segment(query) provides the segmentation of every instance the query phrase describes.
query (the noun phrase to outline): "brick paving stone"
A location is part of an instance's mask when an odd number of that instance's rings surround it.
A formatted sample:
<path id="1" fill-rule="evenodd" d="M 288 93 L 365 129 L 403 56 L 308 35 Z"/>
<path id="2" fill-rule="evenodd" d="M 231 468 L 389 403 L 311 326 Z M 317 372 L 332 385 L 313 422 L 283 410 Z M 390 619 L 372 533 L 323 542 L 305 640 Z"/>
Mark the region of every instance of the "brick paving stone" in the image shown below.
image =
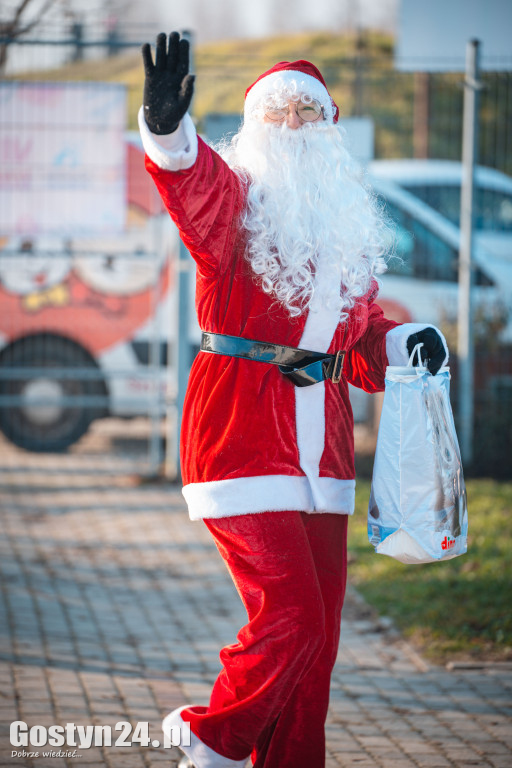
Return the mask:
<path id="1" fill-rule="evenodd" d="M 82 726 L 148 723 L 150 738 L 162 740 L 161 719 L 168 711 L 184 703 L 206 703 L 219 667 L 219 648 L 232 641 L 245 621 L 245 611 L 204 524 L 189 522 L 180 489 L 170 484 L 137 481 L 146 466 L 144 454 L 116 448 L 116 429 L 132 430 L 133 426 L 107 421 L 93 425 L 92 432 L 62 456 L 28 454 L 0 440 L 0 737 L 0 765 L 23 765 L 23 759 L 11 758 L 7 727 L 15 719 L 25 720 L 29 726 L 71 723 Z M 376 617 L 353 588 L 349 587 L 343 615 L 340 651 L 334 671 L 327 727 L 327 768 L 510 768 L 512 764 L 512 666 L 443 669 L 427 663 L 399 636 L 387 620 Z M 40 758 L 26 761 L 27 768 L 76 768 L 81 763 L 89 768 L 175 768 L 180 754 L 178 749 L 131 746 L 77 748 L 82 758 Z M 121 734 L 112 730 L 114 740 Z"/>
<path id="2" fill-rule="evenodd" d="M 388 759 L 384 759 L 379 764 L 381 768 L 417 768 L 417 763 L 410 760 L 403 757 L 399 759 L 395 758 Z M 346 764 L 350 766 L 350 763 Z"/>
<path id="3" fill-rule="evenodd" d="M 98 747 L 93 746 L 86 750 L 83 750 L 80 752 L 81 756 L 79 760 L 78 765 L 103 765 L 104 761 L 104 755 L 102 749 Z"/>
<path id="4" fill-rule="evenodd" d="M 508 755 L 510 760 L 510 747 L 506 744 L 502 742 L 497 742 L 492 739 L 483 741 L 480 734 L 476 733 L 471 738 L 471 743 L 473 747 L 478 748 L 480 752 L 489 758 L 501 755 Z"/>
<path id="5" fill-rule="evenodd" d="M 494 768 L 510 768 L 511 763 L 509 754 L 508 756 L 502 755 L 504 756 L 491 756 L 488 760 L 490 765 Z"/>
<path id="6" fill-rule="evenodd" d="M 421 754 L 423 755 L 415 755 L 414 757 L 416 764 L 422 768 L 449 768 L 454 764 L 448 759 L 438 754 L 428 755 Z"/>

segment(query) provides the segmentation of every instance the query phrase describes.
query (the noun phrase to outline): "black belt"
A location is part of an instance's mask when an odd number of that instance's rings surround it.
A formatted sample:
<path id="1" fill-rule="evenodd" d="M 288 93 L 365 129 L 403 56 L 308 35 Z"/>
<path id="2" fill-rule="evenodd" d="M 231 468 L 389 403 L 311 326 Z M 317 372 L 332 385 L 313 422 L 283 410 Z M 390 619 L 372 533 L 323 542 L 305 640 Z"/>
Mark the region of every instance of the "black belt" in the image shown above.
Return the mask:
<path id="1" fill-rule="evenodd" d="M 341 350 L 334 354 L 321 353 L 233 336 L 208 332 L 203 332 L 200 347 L 201 351 L 219 354 L 278 365 L 281 372 L 297 386 L 301 387 L 313 385 L 325 380 L 330 380 L 336 384 L 340 382 L 343 370 L 344 360 L 346 352 Z"/>

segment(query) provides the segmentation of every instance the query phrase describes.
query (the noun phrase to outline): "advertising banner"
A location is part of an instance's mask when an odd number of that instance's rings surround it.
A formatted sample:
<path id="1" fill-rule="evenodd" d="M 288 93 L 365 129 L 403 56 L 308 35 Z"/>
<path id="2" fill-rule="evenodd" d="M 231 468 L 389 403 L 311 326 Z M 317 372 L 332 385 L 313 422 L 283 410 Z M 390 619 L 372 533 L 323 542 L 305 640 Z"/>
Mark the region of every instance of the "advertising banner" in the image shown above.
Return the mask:
<path id="1" fill-rule="evenodd" d="M 125 144 L 126 100 L 125 87 L 118 84 L 92 83 L 64 83 L 0 82 L 0 236 L 25 235 L 29 236 L 54 235 L 65 237 L 89 236 L 123 231 L 125 223 Z"/>

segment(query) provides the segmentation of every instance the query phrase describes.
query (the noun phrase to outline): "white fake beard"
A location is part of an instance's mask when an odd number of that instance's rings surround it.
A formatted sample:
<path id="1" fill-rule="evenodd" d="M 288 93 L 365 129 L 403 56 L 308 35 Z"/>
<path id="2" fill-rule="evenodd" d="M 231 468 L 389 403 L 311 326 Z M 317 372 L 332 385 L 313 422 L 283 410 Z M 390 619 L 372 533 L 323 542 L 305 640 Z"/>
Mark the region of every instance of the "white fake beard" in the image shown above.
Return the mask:
<path id="1" fill-rule="evenodd" d="M 384 255 L 389 238 L 389 231 L 372 195 L 361 183 L 361 171 L 345 148 L 341 128 L 331 124 L 306 124 L 294 131 L 283 124 L 276 125 L 249 119 L 227 146 L 219 151 L 233 170 L 249 181 L 247 204 L 242 223 L 248 233 L 248 259 L 265 292 L 273 296 L 285 306 L 291 316 L 298 316 L 307 309 L 317 312 L 322 306 L 338 311 L 342 321 L 358 299 L 366 294 L 374 277 L 385 270 Z M 315 282 L 315 274 L 328 276 Z"/>

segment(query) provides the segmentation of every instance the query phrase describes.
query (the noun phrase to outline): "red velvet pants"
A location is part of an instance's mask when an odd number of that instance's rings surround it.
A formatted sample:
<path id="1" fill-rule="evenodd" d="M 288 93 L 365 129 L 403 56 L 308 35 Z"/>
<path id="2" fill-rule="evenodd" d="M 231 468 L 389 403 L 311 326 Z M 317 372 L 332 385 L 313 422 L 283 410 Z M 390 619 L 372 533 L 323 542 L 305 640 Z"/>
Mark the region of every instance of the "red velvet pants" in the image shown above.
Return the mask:
<path id="1" fill-rule="evenodd" d="M 225 757 L 240 761 L 251 754 L 255 768 L 322 768 L 325 764 L 325 741 L 324 726 L 328 707 L 330 679 L 338 648 L 341 611 L 345 592 L 347 515 L 312 514 L 290 511 L 263 513 L 205 521 L 228 568 L 247 611 L 249 622 L 237 634 L 237 642 L 224 648 L 220 655 L 223 667 L 214 685 L 208 707 L 191 707 L 182 712 L 182 719 L 190 721 L 192 731 L 208 746 Z"/>

